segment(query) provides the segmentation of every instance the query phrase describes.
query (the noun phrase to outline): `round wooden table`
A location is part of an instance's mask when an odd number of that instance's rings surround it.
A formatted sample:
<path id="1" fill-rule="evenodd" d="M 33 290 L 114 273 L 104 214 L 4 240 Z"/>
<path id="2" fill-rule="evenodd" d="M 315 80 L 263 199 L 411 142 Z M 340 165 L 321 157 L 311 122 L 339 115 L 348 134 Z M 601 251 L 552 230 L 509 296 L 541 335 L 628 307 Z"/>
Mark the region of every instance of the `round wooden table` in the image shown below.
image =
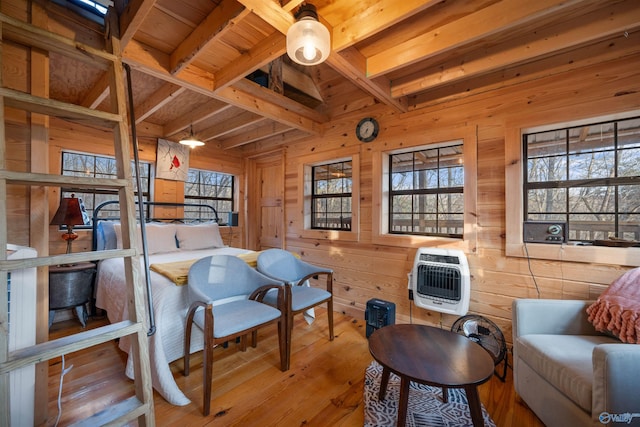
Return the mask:
<path id="1" fill-rule="evenodd" d="M 408 324 L 396 324 L 383 327 L 375 331 L 369 338 L 369 349 L 372 356 L 383 368 L 379 394 L 379 400 L 384 400 L 390 372 L 399 376 L 401 380 L 397 426 L 405 426 L 410 382 L 413 381 L 443 388 L 443 401 L 447 403 L 447 388 L 463 388 L 466 394 L 474 427 L 483 426 L 482 408 L 478 393 L 477 386 L 487 381 L 494 372 L 494 363 L 488 352 L 478 344 L 463 336 L 450 331 L 424 325 Z"/>

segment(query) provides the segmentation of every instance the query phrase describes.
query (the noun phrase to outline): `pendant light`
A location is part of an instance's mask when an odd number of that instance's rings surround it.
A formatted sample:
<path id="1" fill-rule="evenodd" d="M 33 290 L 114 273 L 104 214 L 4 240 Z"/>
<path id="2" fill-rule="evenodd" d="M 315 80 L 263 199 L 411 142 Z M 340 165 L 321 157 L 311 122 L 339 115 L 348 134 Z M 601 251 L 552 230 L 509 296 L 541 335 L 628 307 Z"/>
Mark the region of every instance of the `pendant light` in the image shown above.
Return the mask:
<path id="1" fill-rule="evenodd" d="M 326 60 L 330 52 L 330 35 L 328 30 L 323 24 L 319 22 L 316 7 L 311 4 L 303 3 L 294 15 L 296 22 L 288 29 L 286 37 L 287 52 L 289 57 L 296 63 L 307 66 L 319 64 Z"/>
<path id="2" fill-rule="evenodd" d="M 190 132 L 188 137 L 179 141 L 180 144 L 186 145 L 193 149 L 193 148 L 204 145 L 204 142 L 201 141 L 197 139 L 194 135 L 192 125 L 190 127 Z"/>

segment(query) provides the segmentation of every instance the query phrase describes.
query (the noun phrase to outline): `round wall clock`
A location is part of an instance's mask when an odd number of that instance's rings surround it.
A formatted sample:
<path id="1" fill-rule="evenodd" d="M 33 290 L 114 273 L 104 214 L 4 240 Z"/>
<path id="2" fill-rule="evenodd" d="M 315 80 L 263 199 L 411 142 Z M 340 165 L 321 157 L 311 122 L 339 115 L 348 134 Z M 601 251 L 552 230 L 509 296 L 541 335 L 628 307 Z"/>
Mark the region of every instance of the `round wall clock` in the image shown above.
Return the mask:
<path id="1" fill-rule="evenodd" d="M 359 140 L 363 142 L 370 142 L 374 140 L 378 136 L 379 128 L 378 122 L 374 118 L 368 117 L 362 119 L 358 124 L 356 128 L 356 135 Z"/>

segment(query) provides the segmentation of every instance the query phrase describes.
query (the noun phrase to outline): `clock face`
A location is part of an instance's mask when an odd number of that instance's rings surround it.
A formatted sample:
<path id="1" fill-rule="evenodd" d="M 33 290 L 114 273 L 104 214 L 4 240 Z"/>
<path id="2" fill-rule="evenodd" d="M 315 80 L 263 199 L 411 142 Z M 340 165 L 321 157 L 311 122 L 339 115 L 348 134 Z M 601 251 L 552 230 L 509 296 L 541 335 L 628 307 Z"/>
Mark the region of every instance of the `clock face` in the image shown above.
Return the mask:
<path id="1" fill-rule="evenodd" d="M 372 118 L 363 118 L 358 124 L 356 128 L 356 135 L 360 141 L 365 142 L 371 142 L 376 138 L 378 134 L 379 128 L 378 124 L 376 120 Z"/>

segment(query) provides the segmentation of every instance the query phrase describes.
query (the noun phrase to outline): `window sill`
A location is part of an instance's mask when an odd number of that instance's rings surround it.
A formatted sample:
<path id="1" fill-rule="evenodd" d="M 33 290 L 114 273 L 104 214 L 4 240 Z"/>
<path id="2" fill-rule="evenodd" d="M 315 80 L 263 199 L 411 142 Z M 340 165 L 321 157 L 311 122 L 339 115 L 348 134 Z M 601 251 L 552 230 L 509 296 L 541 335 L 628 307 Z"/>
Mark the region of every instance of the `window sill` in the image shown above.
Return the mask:
<path id="1" fill-rule="evenodd" d="M 456 238 L 452 238 L 432 236 L 410 235 L 383 234 L 372 237 L 372 243 L 384 246 L 405 247 L 403 248 L 411 247 L 415 248 L 427 246 L 445 246 L 451 248 L 460 249 L 467 253 L 472 251 L 468 241 Z"/>
<path id="2" fill-rule="evenodd" d="M 316 230 L 306 229 L 301 232 L 301 237 L 310 239 L 344 241 L 348 241 L 355 242 L 359 241 L 359 233 L 356 231 L 328 230 Z"/>
<path id="3" fill-rule="evenodd" d="M 640 248 L 632 247 L 624 248 L 601 246 L 581 246 L 569 244 L 558 245 L 529 243 L 525 245 L 521 243 L 519 244 L 507 244 L 506 251 L 507 256 L 526 258 L 587 263 L 593 263 L 636 267 L 640 265 Z"/>

